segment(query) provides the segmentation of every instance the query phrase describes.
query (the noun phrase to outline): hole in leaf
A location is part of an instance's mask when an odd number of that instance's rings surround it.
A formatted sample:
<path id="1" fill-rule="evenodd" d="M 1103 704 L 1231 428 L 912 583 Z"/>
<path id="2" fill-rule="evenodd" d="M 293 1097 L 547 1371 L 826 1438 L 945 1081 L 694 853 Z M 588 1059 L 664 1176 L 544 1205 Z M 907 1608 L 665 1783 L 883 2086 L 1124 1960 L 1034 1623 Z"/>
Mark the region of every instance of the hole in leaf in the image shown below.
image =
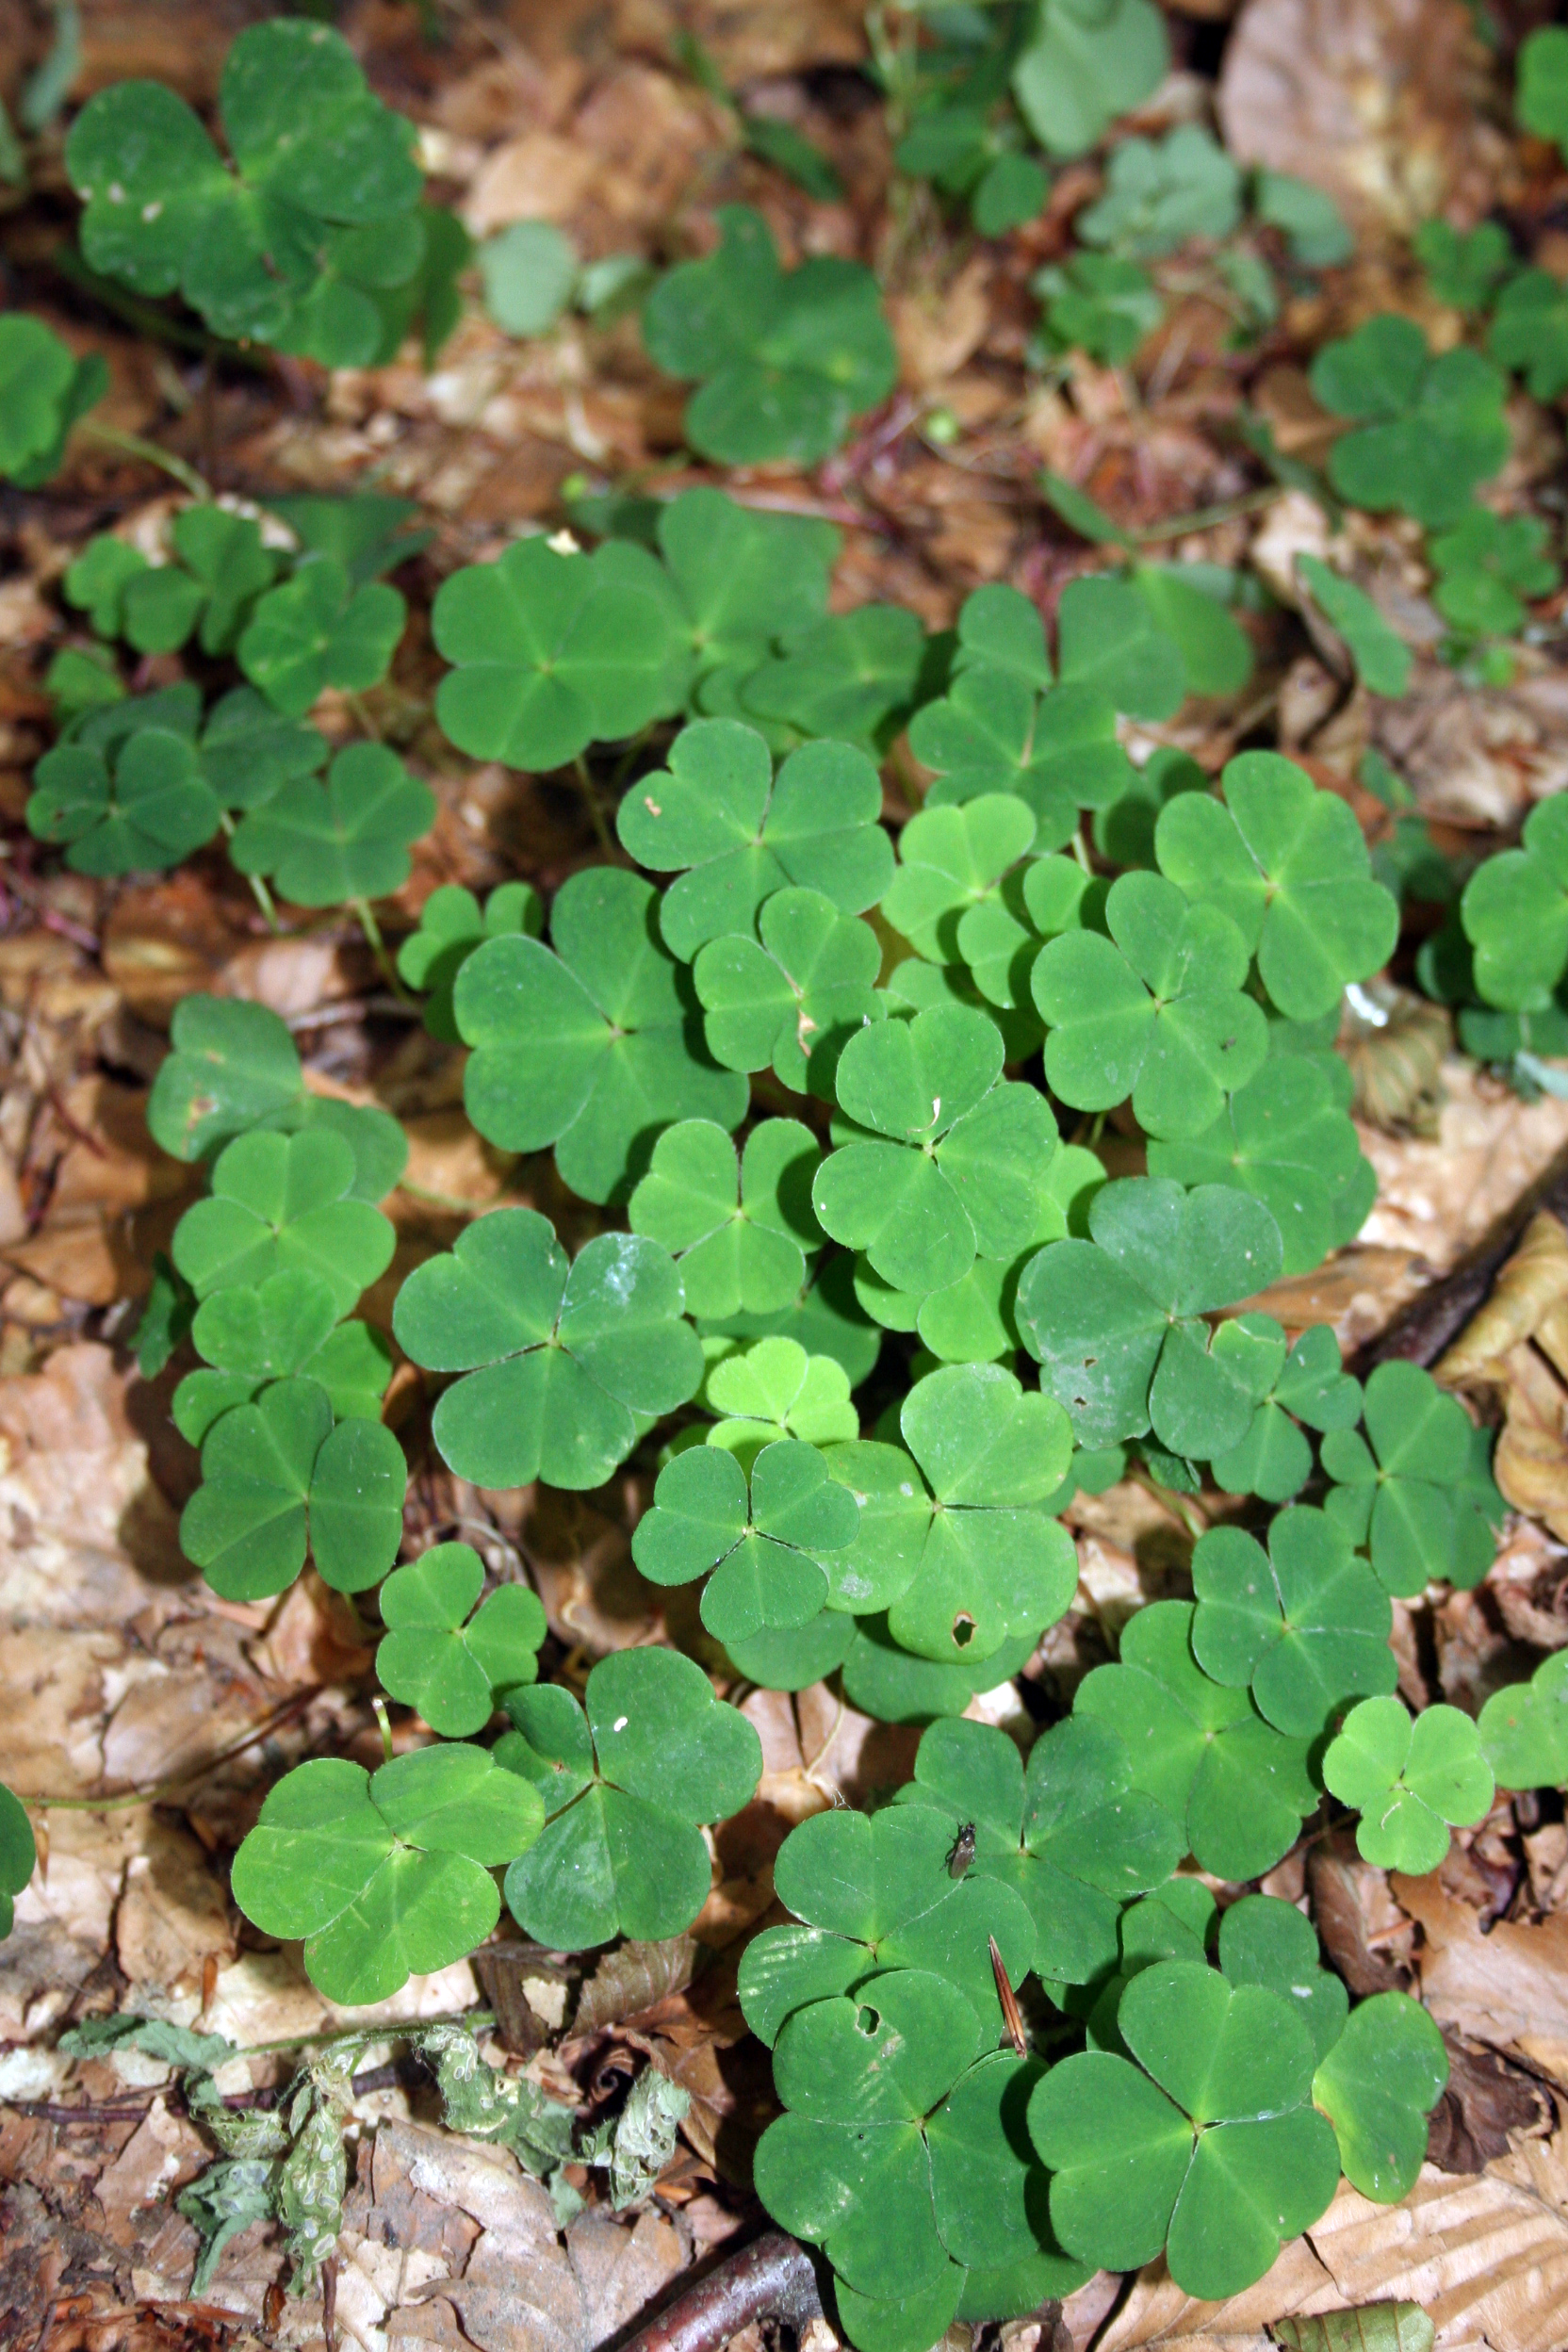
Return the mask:
<path id="1" fill-rule="evenodd" d="M 955 1618 L 952 1630 L 952 1639 L 956 1646 L 965 1647 L 972 1638 L 975 1630 L 975 1621 L 965 1612 L 959 1612 Z"/>
<path id="2" fill-rule="evenodd" d="M 876 2033 L 880 2024 L 879 2013 L 868 2006 L 863 2006 L 858 2010 L 856 2020 L 857 2029 L 863 2034 L 869 2037 Z"/>

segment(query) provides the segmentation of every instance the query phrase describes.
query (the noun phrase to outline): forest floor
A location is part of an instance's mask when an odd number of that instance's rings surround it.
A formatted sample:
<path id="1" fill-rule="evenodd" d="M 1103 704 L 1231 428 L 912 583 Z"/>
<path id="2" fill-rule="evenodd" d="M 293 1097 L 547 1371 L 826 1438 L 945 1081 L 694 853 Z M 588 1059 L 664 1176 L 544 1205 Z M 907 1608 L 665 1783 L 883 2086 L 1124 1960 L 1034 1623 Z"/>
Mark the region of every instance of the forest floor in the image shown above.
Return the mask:
<path id="1" fill-rule="evenodd" d="M 735 2005 L 733 1949 L 773 1904 L 771 1858 L 790 1826 L 834 1797 L 861 1801 L 907 1775 L 915 1735 L 869 1723 L 818 1689 L 745 1699 L 767 1757 L 758 1800 L 718 1836 L 714 1891 L 689 1941 L 603 1966 L 594 2000 L 536 1955 L 534 2074 L 591 2106 L 650 2057 L 694 2094 L 678 2157 L 639 2215 L 591 2201 L 563 2237 L 545 2197 L 500 2155 L 442 2130 L 429 2084 L 387 2045 L 367 2050 L 334 2301 L 285 2299 L 279 2235 L 259 2224 L 235 2238 L 203 2300 L 189 2298 L 197 2236 L 171 2201 L 211 2158 L 166 2068 L 142 2058 L 70 2063 L 52 2047 L 60 2026 L 119 2008 L 149 2008 L 248 2046 L 320 2034 L 339 2022 L 299 1962 L 237 1918 L 225 1864 L 281 1770 L 321 1751 L 377 1760 L 369 1658 L 352 1611 L 310 1575 L 270 1606 L 220 1602 L 182 1560 L 175 1528 L 196 1465 L 126 1348 L 152 1266 L 197 1182 L 149 1141 L 143 1113 L 175 1003 L 198 988 L 258 1000 L 289 1022 L 315 1088 L 393 1110 L 412 1138 L 395 1262 L 366 1311 L 383 1324 L 408 1268 L 499 1199 L 574 1216 L 545 1161 L 509 1162 L 461 1116 L 461 1060 L 390 1000 L 358 933 L 335 918 L 276 939 L 217 856 L 159 881 L 104 885 L 57 871 L 24 828 L 27 771 L 48 739 L 47 659 L 80 631 L 57 592 L 68 561 L 96 528 L 156 529 L 169 487 L 151 470 L 86 445 L 48 493 L 7 495 L 0 545 L 0 1577 L 7 1621 L 0 1777 L 33 1805 L 41 1865 L 0 1955 L 0 2344 L 46 2352 L 165 2352 L 335 2339 L 368 2351 L 596 2352 L 735 2235 L 758 2227 L 744 2156 L 769 2113 L 766 2063 Z M 1459 0 L 1249 0 L 1172 17 L 1179 68 L 1147 119 L 1246 118 L 1249 154 L 1331 178 L 1358 230 L 1357 256 L 1242 351 L 1205 295 L 1173 302 L 1141 398 L 1124 372 L 1080 364 L 1057 384 L 1026 369 L 1031 273 L 1061 253 L 1096 167 L 1069 167 L 1039 220 L 993 244 L 954 228 L 923 194 L 890 211 L 890 148 L 855 0 L 529 0 L 436 8 L 357 0 L 339 15 L 381 94 L 423 123 L 435 192 L 482 234 L 525 216 L 556 220 L 585 255 L 678 256 L 717 201 L 757 204 L 787 256 L 833 251 L 882 267 L 902 359 L 901 388 L 848 449 L 808 476 L 775 466 L 723 478 L 734 494 L 841 527 L 834 609 L 886 599 L 942 627 L 976 584 L 1009 580 L 1045 607 L 1095 556 L 1040 501 L 1040 468 L 1064 472 L 1135 528 L 1236 498 L 1251 480 L 1231 429 L 1245 392 L 1286 453 L 1314 453 L 1324 431 L 1302 371 L 1317 344 L 1392 304 L 1452 338 L 1404 257 L 1414 191 L 1433 182 L 1472 220 L 1503 204 L 1541 261 L 1568 237 L 1568 179 L 1549 151 L 1519 144 L 1469 57 Z M 253 496 L 370 484 L 418 499 L 431 541 L 400 573 L 415 619 L 371 717 L 439 794 L 440 817 L 392 914 L 410 924 L 433 886 L 529 876 L 547 891 L 600 854 L 575 783 L 463 761 L 434 728 L 428 606 L 439 580 L 533 527 L 559 528 L 568 483 L 718 479 L 679 453 L 679 393 L 643 359 L 634 323 L 511 342 L 473 302 L 435 369 L 224 368 L 209 380 L 74 292 L 50 260 L 73 214 L 57 152 L 26 200 L 6 192 L 0 232 L 8 292 L 111 368 L 106 422 L 160 437 L 225 491 Z M 1285 2313 L 1408 2296 L 1437 2319 L 1440 2344 L 1527 2352 L 1568 2344 L 1568 1827 L 1503 1802 L 1428 1880 L 1389 1879 L 1331 1838 L 1296 1852 L 1265 1885 L 1301 1895 L 1351 1989 L 1416 1988 L 1447 2034 L 1454 2073 L 1413 2197 L 1383 2210 L 1348 2190 L 1256 2287 L 1223 2308 L 1189 2304 L 1158 2266 L 1002 2331 L 1016 2352 L 1256 2345 Z M 1380 1196 L 1358 1242 L 1266 1301 L 1290 1326 L 1328 1319 L 1352 1359 L 1561 1170 L 1568 1101 L 1526 1102 L 1447 1047 L 1442 1018 L 1358 1047 L 1359 1120 Z M 1264 709 L 1317 780 L 1346 793 L 1373 835 L 1390 819 L 1352 780 L 1368 746 L 1396 760 L 1442 841 L 1499 839 L 1532 800 L 1568 781 L 1568 667 L 1531 654 L 1510 688 L 1478 688 L 1427 658 L 1397 704 L 1344 690 L 1285 615 L 1238 703 L 1194 702 L 1156 735 L 1216 770 Z M 662 1634 L 664 1603 L 630 1566 L 626 1495 L 479 1494 L 434 1466 L 410 1489 L 411 1533 L 455 1527 L 527 1560 L 564 1667 Z M 1568 1642 L 1568 1541 L 1517 1515 L 1481 1588 L 1396 1607 L 1402 1686 L 1416 1703 L 1478 1693 Z M 1184 1589 L 1191 1525 L 1131 1482 L 1072 1508 L 1083 1582 L 1028 1672 L 1064 1702 L 1137 1599 Z M 139 73 L 207 103 L 244 0 L 85 0 L 76 95 Z M 698 34 L 728 84 L 829 154 L 848 193 L 821 204 L 738 148 L 733 116 L 679 67 L 678 32 Z M 506 1968 L 482 1961 L 414 1981 L 371 2024 L 495 2009 L 491 2055 L 531 2038 Z M 1184 555 L 1284 564 L 1310 526 L 1288 497 L 1182 544 Z M 1560 418 L 1519 396 L 1508 484 L 1561 501 Z M 10 90 L 48 37 L 43 10 L 0 0 L 0 90 Z M 1357 524 L 1387 576 L 1408 559 L 1400 524 Z M 287 2079 L 287 2052 L 242 2062 L 253 2091 Z M 941 410 L 963 428 L 955 445 L 923 429 Z M 178 664 L 148 657 L 140 683 L 167 683 Z"/>

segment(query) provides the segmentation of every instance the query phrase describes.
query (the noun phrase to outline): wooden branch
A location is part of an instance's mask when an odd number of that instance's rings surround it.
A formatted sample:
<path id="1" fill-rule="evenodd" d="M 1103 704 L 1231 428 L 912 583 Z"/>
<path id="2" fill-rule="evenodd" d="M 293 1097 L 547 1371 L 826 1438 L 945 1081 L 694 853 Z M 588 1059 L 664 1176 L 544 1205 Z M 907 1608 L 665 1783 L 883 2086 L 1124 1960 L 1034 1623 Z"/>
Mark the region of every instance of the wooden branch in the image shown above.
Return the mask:
<path id="1" fill-rule="evenodd" d="M 783 2232 L 769 2230 L 720 2263 L 653 2319 L 623 2346 L 623 2352 L 717 2352 L 746 2327 L 766 2317 L 785 2321 L 799 2339 L 822 2310 L 815 2270 L 803 2246 Z"/>

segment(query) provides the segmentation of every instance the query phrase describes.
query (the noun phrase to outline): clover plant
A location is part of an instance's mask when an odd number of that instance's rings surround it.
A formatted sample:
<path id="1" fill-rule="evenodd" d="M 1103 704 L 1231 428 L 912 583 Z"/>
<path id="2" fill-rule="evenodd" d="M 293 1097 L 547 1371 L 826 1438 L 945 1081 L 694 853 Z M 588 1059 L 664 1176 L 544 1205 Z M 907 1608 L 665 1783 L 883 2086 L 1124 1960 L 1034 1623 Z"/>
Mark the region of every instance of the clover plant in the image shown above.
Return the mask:
<path id="1" fill-rule="evenodd" d="M 1421 222 L 1412 241 L 1414 254 L 1423 267 L 1431 294 L 1439 302 L 1471 314 L 1491 308 L 1500 284 L 1512 274 L 1514 267 L 1508 232 L 1495 221 L 1484 220 L 1469 231 L 1457 231 L 1449 221 L 1438 217 Z"/>
<path id="2" fill-rule="evenodd" d="M 266 543 L 255 520 L 212 504 L 196 504 L 175 515 L 169 531 L 171 560 L 155 566 L 131 544 L 108 534 L 95 536 L 66 570 L 63 586 L 68 602 L 86 610 L 97 636 L 123 639 L 142 654 L 173 651 L 194 637 L 204 654 L 232 652 L 257 596 L 271 586 L 283 565 L 281 556 Z"/>
<path id="3" fill-rule="evenodd" d="M 735 1452 L 709 1445 L 677 1453 L 656 1482 L 652 1509 L 638 1522 L 632 1555 L 641 1572 L 656 1584 L 677 1585 L 706 1576 L 701 1603 L 702 1622 L 718 1641 L 727 1642 L 806 1625 L 820 1612 L 828 1596 L 828 1571 L 820 1555 L 841 1552 L 857 1536 L 859 1513 L 853 1494 L 830 1478 L 827 1462 L 816 1446 L 785 1436 L 760 1447 L 746 1469 Z"/>
<path id="4" fill-rule="evenodd" d="M 1222 240 L 1238 225 L 1241 213 L 1241 180 L 1237 165 L 1200 124 L 1180 123 L 1157 142 L 1139 138 L 1123 139 L 1112 151 L 1104 194 L 1076 216 L 1076 233 L 1088 245 L 1108 249 L 1133 262 L 1151 261 L 1170 253 L 1190 237 Z"/>
<path id="5" fill-rule="evenodd" d="M 0 475 L 23 489 L 41 484 L 59 469 L 71 427 L 103 398 L 108 386 L 106 365 L 97 353 L 77 361 L 61 339 L 39 320 L 13 311 L 0 318 Z"/>
<path id="6" fill-rule="evenodd" d="M 1045 342 L 1054 352 L 1082 349 L 1091 358 L 1112 367 L 1123 366 L 1164 318 L 1165 302 L 1147 272 L 1119 253 L 1084 252 L 1037 270 L 1030 281 L 1032 291 L 1042 301 Z"/>
<path id="7" fill-rule="evenodd" d="M 1333 1522 L 1317 1510 L 1298 1508 L 1282 1511 L 1271 1524 L 1268 1551 L 1238 1528 L 1215 1528 L 1200 1540 L 1193 1556 L 1193 1652 L 1205 1673 L 1227 1687 L 1248 1687 L 1264 1718 L 1291 1737 L 1311 1739 L 1323 1729 L 1346 1698 L 1365 1692 L 1389 1693 L 1397 1672 L 1389 1642 L 1393 1617 L 1387 1593 Z"/>
<path id="8" fill-rule="evenodd" d="M 1518 54 L 1515 113 L 1520 125 L 1543 139 L 1554 140 L 1568 154 L 1564 141 L 1568 134 L 1568 40 L 1560 27 L 1546 26 L 1532 31 L 1523 41 Z"/>
<path id="9" fill-rule="evenodd" d="M 767 1315 L 788 1306 L 802 1289 L 808 1256 L 821 1248 L 824 1236 L 810 1205 L 810 1184 L 821 1155 L 811 1131 L 794 1119 L 765 1119 L 753 1129 L 740 1153 L 727 1132 L 709 1119 L 681 1120 L 662 1131 L 654 1146 L 648 1168 L 627 1204 L 630 1229 L 667 1248 L 679 1268 L 687 1309 L 693 1315 L 721 1318 L 741 1313 Z"/>
<path id="10" fill-rule="evenodd" d="M 1379 1365 L 1367 1382 L 1364 1401 L 1364 1438 L 1351 1428 L 1331 1429 L 1322 1443 L 1323 1467 L 1335 1482 L 1325 1496 L 1325 1510 L 1353 1543 L 1365 1547 L 1373 1569 L 1390 1592 L 1409 1598 L 1436 1577 L 1462 1586 L 1475 1582 L 1490 1564 L 1494 1549 L 1486 1486 L 1472 1492 L 1467 1481 L 1474 1431 L 1462 1407 L 1419 1367 L 1396 1360 Z"/>
<path id="11" fill-rule="evenodd" d="M 10 1934 L 14 1918 L 14 1898 L 24 1890 L 30 1880 L 36 1862 L 36 1847 L 30 1822 L 24 1805 L 11 1790 L 0 1784 L 0 1940 Z"/>
<path id="12" fill-rule="evenodd" d="M 706 1443 L 741 1456 L 748 1465 L 760 1447 L 785 1435 L 822 1446 L 858 1438 L 860 1417 L 851 1399 L 850 1373 L 831 1354 L 809 1354 L 799 1341 L 784 1333 L 776 1333 L 714 1357 L 712 1341 L 704 1348 L 710 1362 L 696 1400 L 704 1410 L 721 1416 L 706 1434 Z"/>
<path id="13" fill-rule="evenodd" d="M 547 1632 L 545 1612 L 536 1595 L 525 1586 L 500 1583 L 475 1608 L 485 1580 L 479 1556 L 466 1544 L 449 1543 L 433 1545 L 410 1564 L 393 1570 L 380 1589 L 380 1610 L 386 1631 L 377 1650 L 376 1674 L 387 1694 L 413 1707 L 433 1730 L 449 1739 L 462 1739 L 482 1728 L 510 1690 L 537 1679 L 537 1653 Z"/>
<path id="14" fill-rule="evenodd" d="M 1568 384 L 1568 296 L 1560 283 L 1543 269 L 1527 269 L 1511 278 L 1499 293 L 1486 345 L 1491 357 L 1504 367 L 1519 372 L 1534 399 L 1554 401 Z"/>
<path id="15" fill-rule="evenodd" d="M 1494 1784 L 1477 1723 L 1455 1707 L 1441 1704 L 1429 1707 L 1413 1721 L 1398 1698 L 1383 1695 L 1365 1699 L 1350 1710 L 1322 1756 L 1323 1779 L 1330 1792 L 1360 1812 L 1356 1839 L 1363 1857 L 1377 1866 L 1420 1875 L 1438 1868 L 1448 1851 L 1450 1825 L 1469 1826 L 1480 1821 L 1492 1805 Z"/>
<path id="16" fill-rule="evenodd" d="M 1429 553 L 1439 576 L 1432 598 L 1441 612 L 1456 629 L 1479 637 L 1515 634 L 1527 618 L 1524 599 L 1547 596 L 1560 585 L 1560 567 L 1544 553 L 1548 530 L 1539 518 L 1524 515 L 1505 519 L 1478 505 L 1429 543 Z"/>
<path id="17" fill-rule="evenodd" d="M 1468 505 L 1475 486 L 1498 471 L 1508 455 L 1509 438 L 1502 404 L 1505 386 L 1500 371 L 1480 354 L 1462 345 L 1433 357 L 1419 327 L 1406 318 L 1385 313 L 1372 318 L 1350 336 L 1324 345 L 1311 368 L 1312 387 L 1324 407 L 1357 426 L 1335 440 L 1329 458 L 1330 482 L 1344 499 L 1376 513 L 1396 507 L 1429 528 L 1454 523 Z"/>
<path id="18" fill-rule="evenodd" d="M 661 281 L 644 307 L 643 334 L 650 357 L 671 376 L 702 382 L 687 407 L 684 430 L 698 454 L 735 466 L 781 457 L 812 464 L 841 445 L 853 418 L 876 405 L 893 386 L 897 361 L 874 275 L 858 264 L 822 255 L 784 271 L 763 218 L 749 207 L 730 204 L 718 209 L 719 247 L 709 258 L 680 264 Z"/>
<path id="19" fill-rule="evenodd" d="M 1568 1654 L 1558 1650 L 1543 1660 L 1527 1682 L 1509 1686 L 1491 1694 L 1478 1721 L 1481 1752 L 1499 1787 L 1507 1790 L 1554 1787 L 1568 1780 Z"/>
<path id="20" fill-rule="evenodd" d="M 1514 1012 L 1544 1011 L 1568 962 L 1568 809 L 1553 798 L 1539 803 L 1526 818 L 1520 848 L 1495 854 L 1478 867 L 1466 885 L 1460 906 L 1463 931 L 1474 951 L 1474 985 L 1484 1002 Z"/>
<path id="21" fill-rule="evenodd" d="M 1033 38 L 1013 67 L 1012 88 L 1024 119 L 1049 155 L 1070 157 L 1095 147 L 1116 117 L 1138 106 L 1153 91 L 1168 69 L 1169 50 L 1164 18 L 1149 0 L 1111 0 L 1110 6 L 1084 6 L 1082 0 L 1042 0 Z"/>
<path id="22" fill-rule="evenodd" d="M 418 927 L 403 940 L 398 951 L 397 970 L 410 988 L 426 993 L 425 1024 L 432 1035 L 448 1042 L 458 1043 L 452 1000 L 456 977 L 476 948 L 488 939 L 515 933 L 537 938 L 543 928 L 544 909 L 538 894 L 529 883 L 514 882 L 499 885 L 487 895 L 482 907 L 473 893 L 458 884 L 438 886 L 423 903 Z"/>

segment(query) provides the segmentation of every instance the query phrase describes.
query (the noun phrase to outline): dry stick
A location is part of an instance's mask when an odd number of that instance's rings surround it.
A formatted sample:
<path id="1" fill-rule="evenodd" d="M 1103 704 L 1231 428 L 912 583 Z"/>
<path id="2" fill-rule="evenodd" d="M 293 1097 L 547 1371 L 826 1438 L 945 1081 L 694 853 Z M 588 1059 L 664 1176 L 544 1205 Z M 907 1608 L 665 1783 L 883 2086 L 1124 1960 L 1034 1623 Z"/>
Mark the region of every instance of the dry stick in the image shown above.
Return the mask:
<path id="1" fill-rule="evenodd" d="M 242 1737 L 198 1764 L 164 1781 L 105 1797 L 64 1797 L 42 1794 L 25 1796 L 23 1803 L 36 1809 L 106 1812 L 157 1802 L 174 1790 L 189 1786 L 221 1764 L 244 1752 L 308 1705 L 325 1686 L 318 1685 L 296 1694 Z"/>
<path id="2" fill-rule="evenodd" d="M 1444 1279 L 1429 1287 L 1352 1359 L 1353 1367 L 1364 1374 L 1384 1361 L 1400 1360 L 1429 1367 L 1478 1311 L 1490 1293 L 1497 1272 L 1513 1252 L 1529 1219 L 1543 1209 L 1568 1226 L 1568 1154 L 1560 1153 L 1544 1175 L 1514 1205 L 1495 1237 L 1462 1260 Z"/>
<path id="3" fill-rule="evenodd" d="M 803 2246 L 780 2231 L 769 2230 L 720 2263 L 632 2337 L 622 2352 L 717 2352 L 745 2328 L 767 2317 L 785 2321 L 799 2338 L 823 2311 L 815 2270 Z"/>

